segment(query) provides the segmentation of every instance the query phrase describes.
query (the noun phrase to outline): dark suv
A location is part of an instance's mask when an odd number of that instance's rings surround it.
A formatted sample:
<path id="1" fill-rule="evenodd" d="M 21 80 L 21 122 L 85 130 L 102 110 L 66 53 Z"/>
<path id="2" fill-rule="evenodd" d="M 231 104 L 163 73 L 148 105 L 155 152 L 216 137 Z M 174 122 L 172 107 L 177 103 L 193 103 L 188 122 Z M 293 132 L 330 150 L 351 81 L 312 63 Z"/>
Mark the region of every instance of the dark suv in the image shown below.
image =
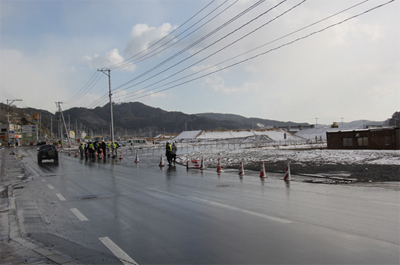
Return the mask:
<path id="1" fill-rule="evenodd" d="M 55 163 L 58 162 L 58 152 L 55 146 L 53 145 L 43 145 L 38 148 L 37 153 L 38 164 L 41 164 L 43 159 L 44 161 L 45 159 L 49 160 L 53 159 Z"/>

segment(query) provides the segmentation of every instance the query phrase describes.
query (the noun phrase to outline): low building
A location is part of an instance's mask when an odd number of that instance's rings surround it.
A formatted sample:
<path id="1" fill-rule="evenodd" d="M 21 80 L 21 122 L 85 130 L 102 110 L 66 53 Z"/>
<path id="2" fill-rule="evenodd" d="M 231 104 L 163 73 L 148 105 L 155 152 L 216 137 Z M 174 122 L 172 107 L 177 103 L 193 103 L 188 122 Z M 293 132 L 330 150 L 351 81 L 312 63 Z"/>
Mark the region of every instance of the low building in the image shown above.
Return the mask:
<path id="1" fill-rule="evenodd" d="M 400 128 L 388 127 L 386 128 L 377 128 L 357 130 L 353 130 L 331 131 L 326 132 L 327 140 L 327 149 L 365 149 L 388 150 L 400 150 Z"/>

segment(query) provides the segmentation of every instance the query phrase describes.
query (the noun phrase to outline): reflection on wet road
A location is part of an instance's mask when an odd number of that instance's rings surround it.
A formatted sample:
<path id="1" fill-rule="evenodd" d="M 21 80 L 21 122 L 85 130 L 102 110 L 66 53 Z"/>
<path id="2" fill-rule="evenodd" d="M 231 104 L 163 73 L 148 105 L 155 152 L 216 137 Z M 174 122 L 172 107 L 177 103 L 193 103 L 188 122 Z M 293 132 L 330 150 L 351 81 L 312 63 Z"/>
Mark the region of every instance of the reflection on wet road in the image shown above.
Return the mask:
<path id="1" fill-rule="evenodd" d="M 28 207 L 21 215 L 25 218 L 23 233 L 28 238 L 68 256 L 80 263 L 107 264 L 111 263 L 140 264 L 150 263 L 179 264 L 225 264 L 320 263 L 399 264 L 399 191 L 368 186 L 362 187 L 347 185 L 316 185 L 296 181 L 296 175 L 291 182 L 282 181 L 283 175 L 268 173 L 268 178 L 261 180 L 258 172 L 248 172 L 241 179 L 236 170 L 226 170 L 221 174 L 217 174 L 215 169 L 197 170 L 178 165 L 174 167 L 159 167 L 160 151 L 154 150 L 140 151 L 140 163 L 135 163 L 135 154 L 122 152 L 123 158 L 101 160 L 83 159 L 61 154 L 59 164 L 44 163 L 40 166 L 36 163 L 34 150 L 24 150 L 24 162 L 32 172 L 32 181 L 26 183 L 24 189 L 15 191 L 19 208 Z M 33 208 L 37 208 L 39 214 L 33 212 Z"/>

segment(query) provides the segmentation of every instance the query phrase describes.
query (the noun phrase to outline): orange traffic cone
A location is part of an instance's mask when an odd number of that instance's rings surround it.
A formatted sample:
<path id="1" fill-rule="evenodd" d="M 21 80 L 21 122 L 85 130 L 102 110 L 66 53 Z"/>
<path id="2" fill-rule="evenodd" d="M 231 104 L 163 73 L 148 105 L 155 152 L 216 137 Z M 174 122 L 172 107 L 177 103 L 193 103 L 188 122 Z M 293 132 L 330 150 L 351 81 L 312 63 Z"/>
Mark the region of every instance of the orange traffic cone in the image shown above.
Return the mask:
<path id="1" fill-rule="evenodd" d="M 77 151 L 76 149 L 75 157 L 78 157 L 79 155 L 78 149 Z"/>
<path id="2" fill-rule="evenodd" d="M 103 159 L 103 151 L 101 148 L 98 156 L 100 158 L 98 159 Z"/>
<path id="3" fill-rule="evenodd" d="M 243 176 L 245 174 L 244 171 L 243 162 L 240 162 L 239 171 L 239 176 Z"/>
<path id="4" fill-rule="evenodd" d="M 287 164 L 289 165 L 287 165 L 285 174 L 284 179 L 286 181 L 290 181 L 291 179 L 290 167 L 290 163 Z"/>
<path id="5" fill-rule="evenodd" d="M 261 165 L 260 178 L 266 178 L 267 177 L 266 174 L 265 169 L 264 162 L 261 162 Z"/>
<path id="6" fill-rule="evenodd" d="M 139 163 L 138 151 L 137 153 L 136 151 L 136 154 L 135 163 Z"/>
<path id="7" fill-rule="evenodd" d="M 220 158 L 218 158 L 217 173 L 221 173 L 222 172 L 221 161 L 220 163 Z"/>
<path id="8" fill-rule="evenodd" d="M 189 158 L 186 163 L 186 167 L 188 171 L 189 168 Z"/>
<path id="9" fill-rule="evenodd" d="M 122 152 L 120 152 L 120 156 L 119 159 L 122 160 L 123 159 L 122 154 Z"/>
<path id="10" fill-rule="evenodd" d="M 163 156 L 161 153 L 161 158 L 160 162 L 159 167 L 164 167 L 164 163 Z"/>
<path id="11" fill-rule="evenodd" d="M 206 169 L 205 164 L 203 160 L 203 157 L 201 157 L 201 164 L 200 168 L 201 170 L 205 170 Z"/>

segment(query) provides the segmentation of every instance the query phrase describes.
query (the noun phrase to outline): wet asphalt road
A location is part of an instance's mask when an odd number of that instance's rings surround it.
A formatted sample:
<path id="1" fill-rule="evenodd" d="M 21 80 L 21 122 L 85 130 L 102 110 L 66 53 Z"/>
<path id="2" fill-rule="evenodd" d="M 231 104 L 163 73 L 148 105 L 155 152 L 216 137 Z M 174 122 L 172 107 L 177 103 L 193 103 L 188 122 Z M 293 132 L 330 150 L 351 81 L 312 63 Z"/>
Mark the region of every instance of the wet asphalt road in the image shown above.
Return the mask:
<path id="1" fill-rule="evenodd" d="M 303 183 L 295 180 L 289 183 L 284 182 L 279 174 L 272 174 L 262 182 L 258 177 L 258 173 L 249 173 L 240 179 L 237 171 L 225 172 L 218 176 L 214 168 L 203 171 L 189 170 L 182 166 L 159 168 L 160 151 L 142 151 L 139 155 L 140 162 L 136 164 L 132 153 L 123 152 L 123 159 L 100 161 L 83 160 L 66 154 L 60 155 L 60 162 L 45 161 L 40 167 L 37 163 L 35 149 L 22 149 L 24 166 L 31 172 L 32 180 L 15 187 L 14 194 L 23 236 L 80 264 L 293 264 L 400 264 L 399 234 L 400 218 L 399 191 L 374 187 L 359 187 L 352 185 L 320 185 Z"/>

